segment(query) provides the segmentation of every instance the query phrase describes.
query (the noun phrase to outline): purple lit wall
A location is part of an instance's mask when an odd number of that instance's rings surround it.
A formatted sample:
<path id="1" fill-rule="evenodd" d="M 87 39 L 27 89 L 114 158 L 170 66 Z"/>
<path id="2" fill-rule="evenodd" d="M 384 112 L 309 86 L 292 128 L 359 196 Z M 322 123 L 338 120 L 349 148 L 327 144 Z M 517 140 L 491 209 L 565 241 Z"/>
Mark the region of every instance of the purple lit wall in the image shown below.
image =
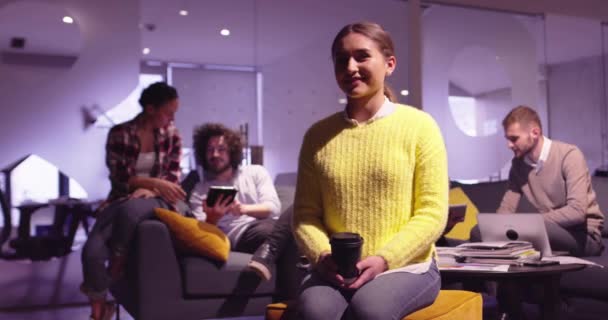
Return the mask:
<path id="1" fill-rule="evenodd" d="M 80 28 L 82 44 L 78 58 L 69 70 L 48 69 L 44 75 L 39 71 L 28 74 L 27 70 L 21 69 L 20 75 L 27 78 L 23 83 L 32 83 L 36 85 L 12 86 L 0 83 L 0 88 L 12 88 L 1 93 L 2 97 L 0 108 L 0 167 L 33 152 L 54 164 L 62 171 L 79 182 L 93 199 L 104 197 L 109 189 L 104 161 L 104 144 L 107 131 L 91 127 L 84 129 L 81 107 L 96 104 L 107 110 L 119 103 L 136 85 L 139 71 L 140 39 L 137 24 L 139 13 L 139 2 L 134 0 L 83 1 L 75 0 L 54 1 L 57 6 L 63 6 L 68 14 L 72 16 Z M 0 11 L 14 5 L 14 1 L 0 0 Z M 19 80 L 2 77 L 0 82 L 9 82 Z M 42 81 L 29 81 L 38 78 Z"/>

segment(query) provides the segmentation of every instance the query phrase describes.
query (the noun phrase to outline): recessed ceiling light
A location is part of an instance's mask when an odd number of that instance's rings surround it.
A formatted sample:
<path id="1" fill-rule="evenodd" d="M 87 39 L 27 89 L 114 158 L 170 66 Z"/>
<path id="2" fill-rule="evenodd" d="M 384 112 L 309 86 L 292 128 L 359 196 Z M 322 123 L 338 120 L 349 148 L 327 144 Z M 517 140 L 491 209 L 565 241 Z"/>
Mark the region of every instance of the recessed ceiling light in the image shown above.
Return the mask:
<path id="1" fill-rule="evenodd" d="M 148 48 L 143 48 L 142 52 L 144 55 L 148 55 L 150 53 L 150 49 Z"/>
<path id="2" fill-rule="evenodd" d="M 229 36 L 230 34 L 230 30 L 226 29 L 222 29 L 220 32 L 221 35 L 224 36 Z"/>
<path id="3" fill-rule="evenodd" d="M 401 90 L 400 94 L 403 96 L 407 96 L 409 95 L 409 91 L 407 90 Z"/>
<path id="4" fill-rule="evenodd" d="M 179 13 L 181 16 L 187 16 L 189 12 L 186 10 L 180 10 Z"/>
<path id="5" fill-rule="evenodd" d="M 347 99 L 345 98 L 341 98 L 338 100 L 339 104 L 345 105 L 346 103 L 347 105 Z"/>
<path id="6" fill-rule="evenodd" d="M 74 20 L 72 17 L 68 16 L 64 16 L 62 19 L 63 22 L 67 24 L 71 24 L 75 21 Z"/>

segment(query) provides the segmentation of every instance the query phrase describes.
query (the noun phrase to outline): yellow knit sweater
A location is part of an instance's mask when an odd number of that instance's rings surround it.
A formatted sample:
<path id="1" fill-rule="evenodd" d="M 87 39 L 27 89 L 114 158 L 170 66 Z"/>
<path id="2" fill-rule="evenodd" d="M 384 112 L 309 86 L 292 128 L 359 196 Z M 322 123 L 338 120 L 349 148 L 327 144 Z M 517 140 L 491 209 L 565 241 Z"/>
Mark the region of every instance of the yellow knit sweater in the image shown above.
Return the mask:
<path id="1" fill-rule="evenodd" d="M 427 114 L 409 106 L 398 105 L 394 113 L 365 125 L 355 126 L 346 121 L 341 111 L 313 125 L 305 135 L 300 154 L 293 223 L 294 234 L 299 246 L 311 261 L 316 262 L 323 251 L 330 251 L 329 236 L 337 232 L 358 232 L 364 239 L 362 258 L 378 254 L 386 260 L 390 269 L 402 267 L 414 263 L 428 261 L 434 253 L 434 243 L 441 234 L 447 220 L 448 194 L 447 155 L 440 130 L 433 119 Z"/>

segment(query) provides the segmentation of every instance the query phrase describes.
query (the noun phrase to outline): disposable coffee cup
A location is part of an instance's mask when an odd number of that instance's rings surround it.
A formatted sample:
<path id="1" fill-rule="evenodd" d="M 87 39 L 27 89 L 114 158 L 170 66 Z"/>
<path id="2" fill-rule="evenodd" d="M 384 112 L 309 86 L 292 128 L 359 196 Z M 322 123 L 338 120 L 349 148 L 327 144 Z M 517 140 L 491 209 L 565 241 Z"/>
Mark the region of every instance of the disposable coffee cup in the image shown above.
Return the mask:
<path id="1" fill-rule="evenodd" d="M 343 277 L 346 284 L 349 284 L 355 281 L 359 274 L 359 272 L 356 266 L 361 257 L 361 248 L 363 244 L 363 238 L 357 233 L 344 232 L 340 233 L 336 233 L 332 235 L 330 240 L 332 260 L 336 263 L 338 269 L 338 273 Z"/>

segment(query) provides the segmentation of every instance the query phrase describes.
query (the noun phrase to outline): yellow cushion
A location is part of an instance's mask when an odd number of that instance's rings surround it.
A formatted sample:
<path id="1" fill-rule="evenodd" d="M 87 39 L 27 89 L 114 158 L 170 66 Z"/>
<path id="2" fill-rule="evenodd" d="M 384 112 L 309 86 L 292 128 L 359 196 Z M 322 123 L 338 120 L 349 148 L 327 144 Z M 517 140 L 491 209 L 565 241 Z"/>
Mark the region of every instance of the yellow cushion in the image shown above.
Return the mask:
<path id="1" fill-rule="evenodd" d="M 172 233 L 179 248 L 189 253 L 200 255 L 224 262 L 228 259 L 230 248 L 230 242 L 227 236 L 218 228 L 214 225 L 204 222 L 199 221 L 194 218 L 185 217 L 178 213 L 166 209 L 156 208 L 154 211 L 159 219 L 164 222 Z"/>
<path id="2" fill-rule="evenodd" d="M 441 290 L 438 296 L 433 304 L 427 307 L 417 311 L 405 317 L 401 320 L 452 320 L 457 319 L 478 320 L 482 320 L 482 299 L 480 294 L 467 291 L 453 290 Z M 286 303 L 274 303 L 267 306 L 266 311 L 265 320 L 285 320 L 294 318 L 293 301 Z"/>
<path id="3" fill-rule="evenodd" d="M 284 320 L 291 319 L 295 318 L 295 313 L 293 310 L 294 303 L 295 302 L 291 301 L 287 303 L 275 303 L 267 305 L 266 310 L 265 316 L 265 320 Z"/>
<path id="4" fill-rule="evenodd" d="M 478 209 L 461 188 L 458 187 L 450 189 L 449 194 L 449 204 L 451 205 L 466 204 L 467 206 L 464 221 L 456 224 L 451 231 L 446 234 L 446 237 L 451 238 L 463 240 L 468 240 L 470 237 L 470 232 L 473 227 L 477 224 L 477 219 Z"/>
<path id="5" fill-rule="evenodd" d="M 403 320 L 446 320 L 457 319 L 478 320 L 482 320 L 482 298 L 480 294 L 466 291 L 454 290 L 441 290 L 435 301 L 432 305 L 417 311 L 403 318 Z"/>

